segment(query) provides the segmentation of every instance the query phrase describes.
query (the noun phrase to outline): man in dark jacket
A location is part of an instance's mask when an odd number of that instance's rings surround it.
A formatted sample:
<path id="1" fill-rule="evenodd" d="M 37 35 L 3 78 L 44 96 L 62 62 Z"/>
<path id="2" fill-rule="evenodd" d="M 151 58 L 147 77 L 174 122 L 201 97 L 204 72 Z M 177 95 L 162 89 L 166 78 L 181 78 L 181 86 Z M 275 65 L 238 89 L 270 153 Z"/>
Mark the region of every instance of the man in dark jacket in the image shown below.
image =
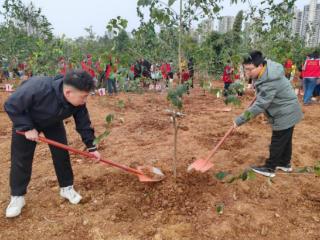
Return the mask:
<path id="1" fill-rule="evenodd" d="M 269 60 L 265 60 L 261 52 L 255 51 L 245 58 L 243 63 L 246 76 L 255 80 L 256 99 L 252 106 L 248 108 L 246 112 L 235 119 L 235 127 L 239 126 L 261 113 L 264 113 L 272 126 L 272 134 L 269 157 L 264 165 L 252 167 L 252 170 L 265 176 L 274 177 L 276 169 L 282 170 L 288 172 L 292 171 L 291 165 L 292 145 L 292 138 L 294 127 L 296 124 L 300 122 L 303 116 L 301 108 L 296 95 L 292 86 L 285 76 L 283 65 Z"/>
<path id="2" fill-rule="evenodd" d="M 10 203 L 6 210 L 6 217 L 15 217 L 20 215 L 22 209 L 25 204 L 24 196 L 31 177 L 32 163 L 37 140 L 40 132 L 43 132 L 46 137 L 60 143 L 67 144 L 66 132 L 64 127 L 63 120 L 71 116 L 74 117 L 76 128 L 87 148 L 99 161 L 101 155 L 93 144 L 94 138 L 94 131 L 91 125 L 88 112 L 85 104 L 89 93 L 94 87 L 94 82 L 91 76 L 83 70 L 76 70 L 67 73 L 65 77 L 56 79 L 48 77 L 33 77 L 24 82 L 9 98 L 5 104 L 5 109 L 13 123 L 12 139 L 11 146 L 11 164 L 10 177 L 11 199 Z M 60 149 L 49 145 L 60 188 L 60 196 L 67 199 L 73 204 L 79 203 L 82 197 L 73 189 L 73 174 L 69 154 L 66 150 Z M 16 131 L 21 131 L 25 132 L 25 136 L 17 134 Z"/>

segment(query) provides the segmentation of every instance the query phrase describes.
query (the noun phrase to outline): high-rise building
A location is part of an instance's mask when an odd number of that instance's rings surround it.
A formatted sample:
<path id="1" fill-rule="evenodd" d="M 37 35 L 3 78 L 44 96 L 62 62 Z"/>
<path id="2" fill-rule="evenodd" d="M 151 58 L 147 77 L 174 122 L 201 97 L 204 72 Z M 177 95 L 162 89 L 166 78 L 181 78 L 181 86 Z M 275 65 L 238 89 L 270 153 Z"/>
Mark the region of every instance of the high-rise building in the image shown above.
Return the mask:
<path id="1" fill-rule="evenodd" d="M 306 45 L 309 47 L 313 47 L 319 45 L 320 41 L 320 4 L 317 3 L 317 0 L 310 0 L 310 4 L 305 6 L 302 12 L 300 28 L 300 35 L 304 40 L 305 38 Z"/>
<path id="2" fill-rule="evenodd" d="M 193 35 L 193 38 L 197 40 L 198 42 L 202 42 L 205 37 L 206 36 L 212 32 L 214 31 L 214 20 L 212 19 L 204 19 L 198 26 L 197 31 L 193 32 L 197 35 Z"/>
<path id="3" fill-rule="evenodd" d="M 233 26 L 233 25 L 235 18 L 234 16 L 222 16 L 219 22 L 218 31 L 222 33 L 225 33 L 232 30 Z"/>
<path id="4" fill-rule="evenodd" d="M 300 35 L 300 33 L 302 22 L 302 11 L 298 9 L 295 7 L 294 6 L 293 13 L 293 19 L 290 25 L 290 27 L 292 30 L 292 34 L 295 35 Z"/>

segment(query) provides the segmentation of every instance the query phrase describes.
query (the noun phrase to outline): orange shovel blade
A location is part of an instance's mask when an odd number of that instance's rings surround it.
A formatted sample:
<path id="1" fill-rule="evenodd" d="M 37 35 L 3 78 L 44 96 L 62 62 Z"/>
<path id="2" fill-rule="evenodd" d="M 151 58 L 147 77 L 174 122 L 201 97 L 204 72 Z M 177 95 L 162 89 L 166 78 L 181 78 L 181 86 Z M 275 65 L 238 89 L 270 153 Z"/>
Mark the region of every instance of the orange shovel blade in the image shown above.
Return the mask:
<path id="1" fill-rule="evenodd" d="M 137 170 L 141 172 L 142 173 L 138 175 L 139 181 L 144 182 L 157 182 L 162 181 L 165 177 L 165 176 L 160 169 L 154 167 L 148 166 L 139 166 L 138 165 Z"/>
<path id="2" fill-rule="evenodd" d="M 203 173 L 207 171 L 212 167 L 213 167 L 213 165 L 209 160 L 199 159 L 197 160 L 190 165 L 189 165 L 188 169 L 189 173 L 192 169 L 193 170 L 199 171 Z"/>

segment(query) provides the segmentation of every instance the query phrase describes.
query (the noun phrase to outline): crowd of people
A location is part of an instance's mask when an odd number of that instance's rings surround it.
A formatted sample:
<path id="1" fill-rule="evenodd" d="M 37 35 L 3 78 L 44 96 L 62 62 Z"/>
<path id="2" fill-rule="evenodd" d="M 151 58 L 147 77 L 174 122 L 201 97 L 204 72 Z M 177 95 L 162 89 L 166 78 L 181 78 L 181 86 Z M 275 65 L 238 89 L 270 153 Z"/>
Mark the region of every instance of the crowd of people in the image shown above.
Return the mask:
<path id="1" fill-rule="evenodd" d="M 173 65 L 172 61 L 167 61 L 152 63 L 145 58 L 138 59 L 130 65 L 122 64 L 117 57 L 109 56 L 105 57 L 104 59 L 100 57 L 95 59 L 90 53 L 83 56 L 82 61 L 77 64 L 70 62 L 64 57 L 60 57 L 57 61 L 57 75 L 61 75 L 64 76 L 68 71 L 76 69 L 82 69 L 88 73 L 94 80 L 97 88 L 103 88 L 107 90 L 109 95 L 117 94 L 119 85 L 119 74 L 124 67 L 127 71 L 126 81 L 135 80 L 139 79 L 142 87 L 147 88 L 149 87 L 160 90 L 168 87 L 173 81 L 174 77 L 180 78 L 179 68 Z M 1 70 L 1 79 L 16 79 L 14 78 L 26 79 L 33 76 L 32 68 L 28 65 L 26 61 L 18 64 L 16 58 L 9 63 L 3 59 L 0 66 Z M 194 69 L 194 65 L 193 58 L 190 58 L 186 64 L 185 59 L 181 65 L 181 82 L 189 85 L 189 80 L 191 80 L 190 86 L 193 87 Z"/>

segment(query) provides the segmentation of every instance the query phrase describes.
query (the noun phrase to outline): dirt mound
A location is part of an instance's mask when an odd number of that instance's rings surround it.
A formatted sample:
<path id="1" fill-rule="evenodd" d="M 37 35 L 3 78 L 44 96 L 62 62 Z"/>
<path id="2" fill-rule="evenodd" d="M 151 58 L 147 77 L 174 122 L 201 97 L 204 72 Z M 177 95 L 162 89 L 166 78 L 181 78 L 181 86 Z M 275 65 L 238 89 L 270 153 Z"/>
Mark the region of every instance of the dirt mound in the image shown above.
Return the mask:
<path id="1" fill-rule="evenodd" d="M 169 119 L 168 117 L 168 120 L 163 120 L 152 118 L 148 117 L 150 118 L 145 118 L 141 119 L 135 123 L 131 126 L 130 125 L 129 131 L 132 133 L 136 131 L 140 131 L 144 132 L 151 131 L 160 131 L 165 130 L 171 127 Z"/>

